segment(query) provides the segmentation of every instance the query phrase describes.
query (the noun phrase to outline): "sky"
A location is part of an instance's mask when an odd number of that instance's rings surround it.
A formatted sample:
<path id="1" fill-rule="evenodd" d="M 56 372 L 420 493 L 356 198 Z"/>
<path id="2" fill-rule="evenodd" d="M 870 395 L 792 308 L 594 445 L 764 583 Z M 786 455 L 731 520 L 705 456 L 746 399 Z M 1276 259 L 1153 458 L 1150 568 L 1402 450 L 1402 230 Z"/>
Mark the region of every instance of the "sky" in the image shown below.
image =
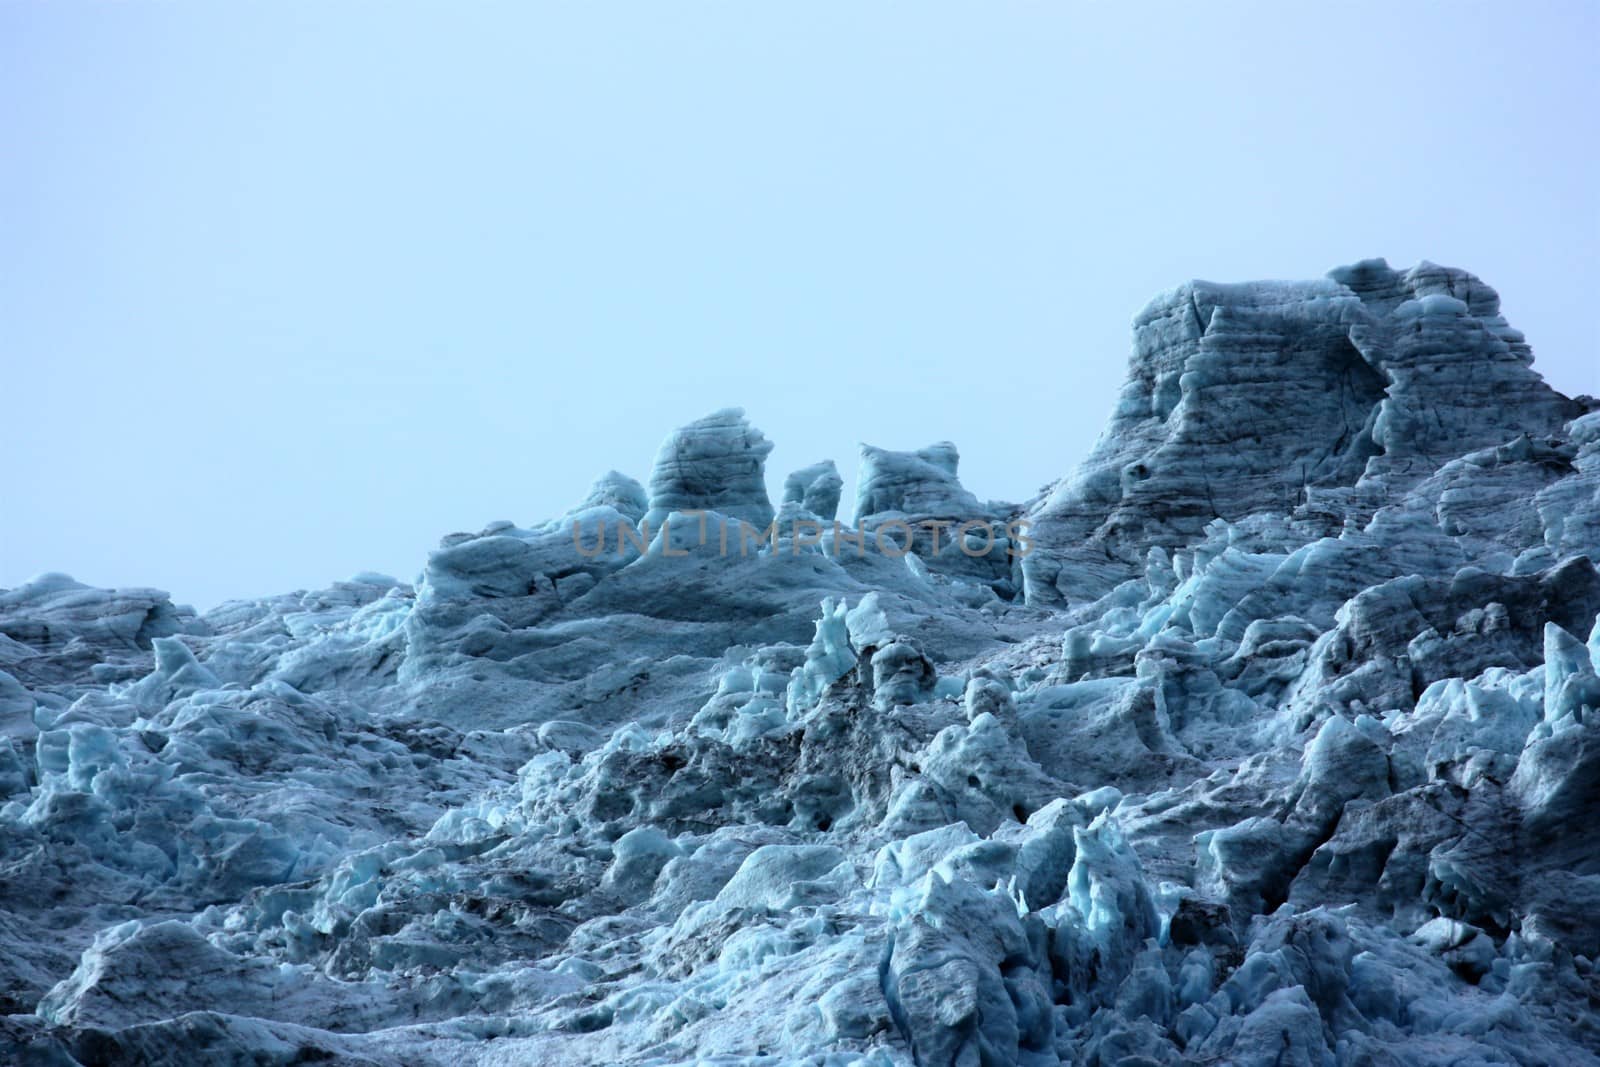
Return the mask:
<path id="1" fill-rule="evenodd" d="M 55 570 L 101 586 L 155 586 L 203 609 L 227 599 L 319 587 L 368 569 L 413 579 L 442 535 L 507 519 L 526 526 L 563 513 L 612 467 L 645 481 L 661 438 L 695 417 L 736 404 L 777 444 L 767 468 L 775 499 L 786 471 L 831 457 L 852 490 L 859 442 L 900 449 L 956 441 L 964 484 L 981 498 L 1021 500 L 1072 469 L 1100 432 L 1124 375 L 1131 317 L 1156 293 L 1190 279 L 1310 278 L 1367 256 L 1465 266 L 1496 287 L 1549 382 L 1565 392 L 1600 394 L 1600 5 L 1587 3 L 711 4 L 12 2 L 0 12 L 0 588 Z"/>

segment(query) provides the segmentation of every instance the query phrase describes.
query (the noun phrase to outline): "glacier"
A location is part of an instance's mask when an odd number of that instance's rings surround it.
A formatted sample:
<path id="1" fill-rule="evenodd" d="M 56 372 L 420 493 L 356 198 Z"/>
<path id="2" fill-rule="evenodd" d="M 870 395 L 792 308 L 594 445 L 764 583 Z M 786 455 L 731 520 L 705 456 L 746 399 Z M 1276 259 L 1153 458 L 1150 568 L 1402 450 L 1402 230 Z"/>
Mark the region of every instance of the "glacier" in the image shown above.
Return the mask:
<path id="1" fill-rule="evenodd" d="M 736 408 L 690 422 L 664 442 L 645 483 L 613 470 L 562 517 L 445 535 L 411 583 L 378 574 L 196 613 L 154 588 L 95 589 L 54 573 L 0 593 L 0 1061 L 33 1064 L 456 1064 L 1171 1065 L 1600 1064 L 1600 402 L 1546 386 L 1491 286 L 1460 269 L 1369 260 L 1305 283 L 1187 284 L 1159 296 L 1136 317 L 1128 378 L 1104 432 L 1082 464 L 1028 502 L 982 500 L 961 483 L 954 443 L 903 452 L 863 445 L 853 521 L 837 520 L 843 481 L 828 459 L 788 474 L 776 507 L 766 489 L 771 442 Z M 1005 418 L 1049 417 L 1037 394 Z"/>

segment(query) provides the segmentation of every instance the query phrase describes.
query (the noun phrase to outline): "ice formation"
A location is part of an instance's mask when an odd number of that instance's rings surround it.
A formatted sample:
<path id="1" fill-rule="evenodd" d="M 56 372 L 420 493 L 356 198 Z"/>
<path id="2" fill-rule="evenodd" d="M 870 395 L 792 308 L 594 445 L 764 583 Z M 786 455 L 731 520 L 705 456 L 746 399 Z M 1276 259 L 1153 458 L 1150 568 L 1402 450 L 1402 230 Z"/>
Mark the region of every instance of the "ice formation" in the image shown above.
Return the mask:
<path id="1" fill-rule="evenodd" d="M 1463 270 L 1367 261 L 1310 283 L 1190 284 L 1158 297 L 1137 319 L 1129 379 L 1104 435 L 1077 471 L 1024 505 L 980 500 L 959 482 L 955 446 L 863 451 L 854 521 L 815 545 L 790 533 L 740 549 L 744 527 L 837 519 L 841 480 L 829 461 L 790 474 L 776 511 L 766 492 L 767 441 L 738 410 L 720 411 L 671 435 L 645 484 L 613 471 L 560 519 L 447 535 L 410 584 L 378 575 L 196 613 L 152 589 L 93 589 L 53 573 L 0 595 L 0 1061 L 52 1064 L 1017 1064 L 1165 1065 L 1600 1064 L 1600 439 L 1600 403 L 1546 387 L 1491 288 Z M 1028 528 L 978 553 L 958 528 L 973 521 Z M 900 522 L 897 551 L 832 551 Z"/>

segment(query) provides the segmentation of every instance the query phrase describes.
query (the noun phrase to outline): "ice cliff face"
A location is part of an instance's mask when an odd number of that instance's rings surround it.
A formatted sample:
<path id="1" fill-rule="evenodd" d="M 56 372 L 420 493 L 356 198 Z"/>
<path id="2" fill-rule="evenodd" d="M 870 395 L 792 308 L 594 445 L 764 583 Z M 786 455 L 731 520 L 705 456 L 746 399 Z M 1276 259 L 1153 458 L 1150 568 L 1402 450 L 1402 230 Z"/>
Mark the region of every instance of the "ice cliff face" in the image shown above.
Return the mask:
<path id="1" fill-rule="evenodd" d="M 1178 549 L 1196 543 L 1208 522 L 1268 513 L 1292 519 L 1303 542 L 1363 525 L 1453 458 L 1517 441 L 1546 442 L 1587 409 L 1548 388 L 1531 368 L 1531 350 L 1500 315 L 1498 294 L 1469 273 L 1425 263 L 1401 275 L 1378 260 L 1339 269 L 1318 283 L 1219 285 L 1194 281 L 1159 297 L 1136 318 L 1130 375 L 1109 425 L 1086 462 L 1031 510 L 1047 546 L 1027 567 L 1030 600 L 1060 604 L 1094 599 L 1143 569 L 1148 548 Z M 1474 532 L 1445 524 L 1444 533 Z"/>
<path id="2" fill-rule="evenodd" d="M 829 461 L 794 472 L 776 509 L 766 493 L 767 440 L 737 411 L 716 412 L 669 437 L 646 484 L 611 471 L 564 517 L 446 536 L 411 585 L 369 573 L 320 591 L 228 604 L 201 617 L 150 589 L 98 590 L 49 574 L 0 597 L 0 1062 L 73 1064 L 173 1063 L 1332 1064 L 1600 1063 L 1600 624 L 1600 405 L 1548 389 L 1488 285 L 1429 263 L 1403 274 L 1369 261 L 1308 284 L 1188 285 L 1160 297 L 1137 318 L 1130 377 L 1104 436 L 1076 473 L 1023 506 L 980 500 L 960 484 L 955 446 L 863 451 L 853 523 L 837 522 L 841 480 Z"/>

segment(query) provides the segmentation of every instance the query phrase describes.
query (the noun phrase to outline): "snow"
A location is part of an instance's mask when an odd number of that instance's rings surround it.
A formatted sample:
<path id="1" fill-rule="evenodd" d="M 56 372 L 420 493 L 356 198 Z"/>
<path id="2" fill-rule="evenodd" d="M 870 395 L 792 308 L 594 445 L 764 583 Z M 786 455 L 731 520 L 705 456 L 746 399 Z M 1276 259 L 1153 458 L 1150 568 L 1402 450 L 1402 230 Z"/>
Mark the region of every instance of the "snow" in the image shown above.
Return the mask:
<path id="1" fill-rule="evenodd" d="M 156 589 L 95 589 L 54 573 L 0 594 L 0 1060 L 65 1063 L 335 1063 L 1145 1064 L 1600 1063 L 1594 995 L 1600 872 L 1600 409 L 1545 387 L 1492 289 L 1466 272 L 1425 263 L 1403 273 L 1373 259 L 1306 283 L 1187 284 L 1160 296 L 1137 318 L 1129 378 L 1106 433 L 1079 469 L 1026 504 L 982 501 L 960 484 L 953 444 L 900 453 L 864 446 L 855 521 L 808 541 L 790 523 L 836 521 L 841 478 L 830 460 L 791 473 L 775 511 L 764 488 L 770 442 L 735 408 L 690 423 L 664 442 L 646 485 L 613 470 L 559 518 L 445 535 L 412 584 L 369 572 L 323 589 L 226 604 L 200 617 Z M 995 546 L 974 556 L 949 532 L 967 521 L 994 524 Z M 740 553 L 738 530 L 778 520 L 777 539 Z M 904 522 L 903 555 L 872 544 Z"/>

